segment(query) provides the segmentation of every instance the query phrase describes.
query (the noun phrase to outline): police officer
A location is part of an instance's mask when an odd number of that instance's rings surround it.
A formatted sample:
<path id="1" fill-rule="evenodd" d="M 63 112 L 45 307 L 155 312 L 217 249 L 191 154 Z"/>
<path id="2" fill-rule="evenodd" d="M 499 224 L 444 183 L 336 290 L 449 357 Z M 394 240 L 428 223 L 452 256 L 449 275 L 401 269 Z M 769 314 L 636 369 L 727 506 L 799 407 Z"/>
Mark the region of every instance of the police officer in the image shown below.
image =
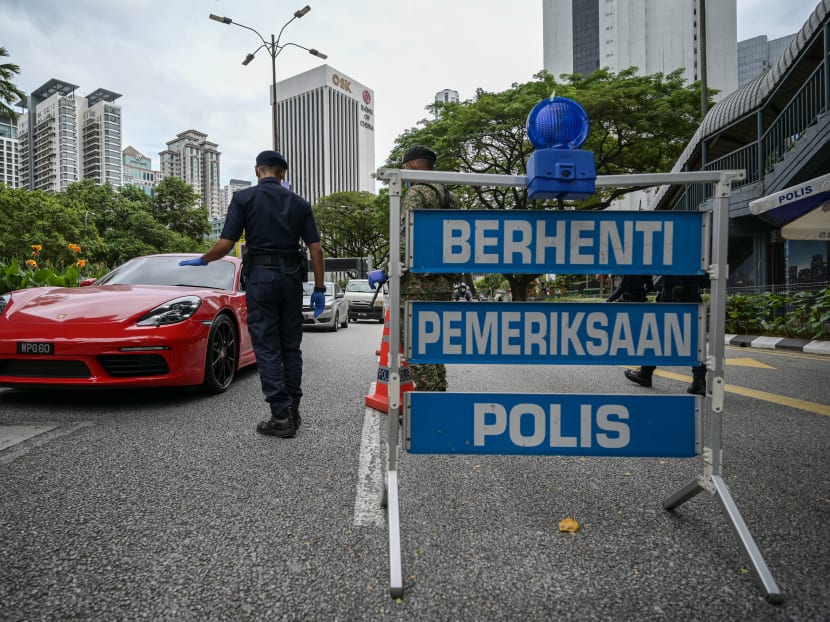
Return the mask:
<path id="1" fill-rule="evenodd" d="M 323 254 L 317 227 L 310 204 L 282 185 L 289 164 L 278 151 L 268 150 L 257 155 L 255 169 L 258 185 L 234 193 L 220 238 L 202 257 L 181 261 L 180 265 L 202 265 L 225 256 L 245 232 L 247 251 L 242 267 L 246 276 L 246 296 L 248 315 L 248 329 L 256 357 L 263 393 L 270 408 L 271 418 L 258 424 L 256 431 L 262 434 L 286 438 L 294 436 L 301 422 L 299 411 L 303 362 L 301 352 L 303 283 L 307 278 L 305 262 L 300 250 L 300 240 L 304 241 L 310 252 L 315 284 L 311 300 L 316 317 L 323 310 L 325 298 Z"/>
<path id="2" fill-rule="evenodd" d="M 667 275 L 660 278 L 658 288 L 657 302 L 691 302 L 698 303 L 702 302 L 699 288 L 707 286 L 707 277 L 695 276 L 673 276 Z M 652 376 L 656 366 L 642 366 L 637 370 L 625 370 L 624 374 L 627 379 L 645 387 L 652 387 Z M 691 394 L 706 395 L 706 365 L 692 367 L 693 381 L 686 391 Z"/>
<path id="3" fill-rule="evenodd" d="M 648 293 L 654 289 L 653 281 L 651 275 L 624 275 L 619 285 L 607 299 L 606 302 L 613 302 L 621 298 L 625 302 L 646 302 Z"/>

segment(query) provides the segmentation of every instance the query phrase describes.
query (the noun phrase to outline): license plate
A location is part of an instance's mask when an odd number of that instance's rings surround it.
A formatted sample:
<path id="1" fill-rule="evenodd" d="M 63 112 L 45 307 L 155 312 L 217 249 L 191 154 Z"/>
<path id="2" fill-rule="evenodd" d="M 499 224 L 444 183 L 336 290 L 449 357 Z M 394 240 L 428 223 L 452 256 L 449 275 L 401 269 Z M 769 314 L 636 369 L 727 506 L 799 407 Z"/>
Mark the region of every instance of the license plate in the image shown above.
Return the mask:
<path id="1" fill-rule="evenodd" d="M 17 353 L 27 355 L 54 355 L 54 343 L 50 342 L 17 342 Z"/>

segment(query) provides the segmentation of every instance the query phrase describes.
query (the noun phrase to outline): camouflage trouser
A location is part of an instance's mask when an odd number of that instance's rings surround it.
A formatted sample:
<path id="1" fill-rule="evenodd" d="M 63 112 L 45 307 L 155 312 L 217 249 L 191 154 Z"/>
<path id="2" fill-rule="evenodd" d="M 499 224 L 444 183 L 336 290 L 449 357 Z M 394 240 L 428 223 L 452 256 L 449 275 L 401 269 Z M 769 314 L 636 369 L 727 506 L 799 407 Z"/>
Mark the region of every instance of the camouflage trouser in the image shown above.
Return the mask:
<path id="1" fill-rule="evenodd" d="M 446 368 L 444 364 L 413 364 L 408 366 L 411 378 L 415 385 L 415 390 L 420 391 L 443 392 L 447 391 L 447 386 Z"/>
<path id="2" fill-rule="evenodd" d="M 421 300 L 433 300 L 448 301 L 452 299 L 453 285 L 453 275 L 421 275 L 405 274 L 401 281 L 401 302 Z M 447 381 L 446 368 L 444 364 L 408 364 L 410 375 L 415 384 L 415 391 L 447 392 Z M 406 321 L 405 311 L 402 307 L 400 317 L 400 329 L 401 341 L 404 341 Z"/>

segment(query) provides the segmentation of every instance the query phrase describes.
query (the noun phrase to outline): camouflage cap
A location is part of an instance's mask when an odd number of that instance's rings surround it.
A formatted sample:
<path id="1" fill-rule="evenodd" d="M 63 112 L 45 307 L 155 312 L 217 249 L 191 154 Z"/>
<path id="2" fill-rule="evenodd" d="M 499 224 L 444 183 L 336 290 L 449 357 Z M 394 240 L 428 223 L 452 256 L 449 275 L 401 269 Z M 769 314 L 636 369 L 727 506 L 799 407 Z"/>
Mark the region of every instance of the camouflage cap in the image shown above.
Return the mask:
<path id="1" fill-rule="evenodd" d="M 413 146 L 404 153 L 402 164 L 412 160 L 421 159 L 426 159 L 435 162 L 437 158 L 435 152 L 423 146 Z"/>

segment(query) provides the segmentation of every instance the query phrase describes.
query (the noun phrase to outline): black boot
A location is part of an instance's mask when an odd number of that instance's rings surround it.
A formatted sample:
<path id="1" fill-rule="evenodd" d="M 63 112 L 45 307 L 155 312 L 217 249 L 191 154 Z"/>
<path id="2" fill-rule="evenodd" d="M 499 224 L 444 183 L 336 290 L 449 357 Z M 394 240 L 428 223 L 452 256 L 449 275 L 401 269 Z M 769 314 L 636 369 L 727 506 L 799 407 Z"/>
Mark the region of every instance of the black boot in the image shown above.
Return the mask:
<path id="1" fill-rule="evenodd" d="M 640 385 L 648 388 L 652 387 L 652 370 L 647 370 L 642 367 L 637 370 L 625 370 L 624 374 L 627 379 Z"/>
<path id="2" fill-rule="evenodd" d="M 697 395 L 705 396 L 706 392 L 706 381 L 705 376 L 695 375 L 692 383 L 687 389 L 687 393 Z"/>
<path id="3" fill-rule="evenodd" d="M 291 417 L 296 431 L 298 430 L 301 424 L 302 420 L 299 411 L 299 405 L 295 403 L 290 408 Z"/>
<path id="4" fill-rule="evenodd" d="M 290 409 L 287 409 L 278 416 L 272 416 L 270 420 L 261 422 L 257 426 L 256 430 L 261 434 L 283 438 L 290 438 L 296 436 L 296 428 L 294 424 L 294 420 Z"/>

